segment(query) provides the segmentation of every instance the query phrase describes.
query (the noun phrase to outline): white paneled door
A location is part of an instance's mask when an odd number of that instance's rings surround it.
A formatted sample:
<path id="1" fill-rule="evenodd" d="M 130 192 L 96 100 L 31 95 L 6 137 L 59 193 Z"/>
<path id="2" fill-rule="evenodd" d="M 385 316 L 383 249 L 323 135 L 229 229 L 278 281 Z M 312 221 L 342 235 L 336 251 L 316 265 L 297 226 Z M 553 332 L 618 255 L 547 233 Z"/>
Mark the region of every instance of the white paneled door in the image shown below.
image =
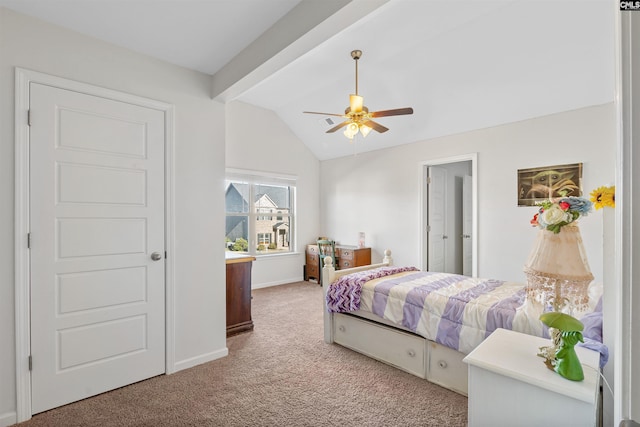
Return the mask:
<path id="1" fill-rule="evenodd" d="M 462 230 L 463 275 L 468 276 L 473 276 L 473 230 L 473 200 L 472 177 L 466 174 L 463 178 L 462 214 L 463 219 Z"/>
<path id="2" fill-rule="evenodd" d="M 154 109 L 31 82 L 30 91 L 30 196 L 32 413 L 36 413 L 160 374 L 165 373 L 165 332 L 164 139 L 164 112 Z"/>
<path id="3" fill-rule="evenodd" d="M 437 272 L 446 272 L 446 242 L 448 238 L 446 231 L 447 209 L 446 210 L 447 194 L 447 170 L 441 167 L 431 166 L 428 169 L 428 179 L 429 177 L 428 192 L 428 271 Z"/>

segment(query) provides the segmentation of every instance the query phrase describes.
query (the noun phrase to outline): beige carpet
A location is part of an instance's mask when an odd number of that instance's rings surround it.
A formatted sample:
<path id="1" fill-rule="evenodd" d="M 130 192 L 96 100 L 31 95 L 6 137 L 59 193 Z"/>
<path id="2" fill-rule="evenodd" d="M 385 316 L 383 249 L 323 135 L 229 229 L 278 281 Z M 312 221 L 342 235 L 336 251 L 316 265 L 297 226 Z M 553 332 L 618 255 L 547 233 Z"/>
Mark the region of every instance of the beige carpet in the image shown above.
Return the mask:
<path id="1" fill-rule="evenodd" d="M 465 426 L 467 418 L 467 398 L 339 346 L 325 344 L 323 340 L 321 287 L 308 281 L 254 290 L 252 306 L 255 330 L 227 339 L 230 356 L 167 376 L 157 377 L 37 415 L 19 427 L 52 426 L 307 426 Z"/>

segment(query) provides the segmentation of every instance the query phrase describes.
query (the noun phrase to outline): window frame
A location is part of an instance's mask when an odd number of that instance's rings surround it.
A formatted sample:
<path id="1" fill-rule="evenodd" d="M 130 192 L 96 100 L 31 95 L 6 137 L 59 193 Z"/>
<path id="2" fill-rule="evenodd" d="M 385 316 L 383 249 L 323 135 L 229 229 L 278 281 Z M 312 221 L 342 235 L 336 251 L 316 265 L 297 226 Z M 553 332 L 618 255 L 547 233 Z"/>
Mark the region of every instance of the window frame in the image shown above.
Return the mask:
<path id="1" fill-rule="evenodd" d="M 247 223 L 248 247 L 246 252 L 241 252 L 257 257 L 282 256 L 290 255 L 296 252 L 296 209 L 297 177 L 289 175 L 233 169 L 227 169 L 225 176 L 225 195 L 230 183 L 248 184 L 248 200 L 254 203 L 248 202 L 248 212 L 227 212 L 225 199 L 225 218 L 234 217 L 247 217 Z M 268 220 L 285 222 L 288 218 L 288 251 L 269 250 L 265 251 L 258 251 L 259 240 L 257 224 L 261 221 Z M 264 207 L 255 206 L 256 187 L 261 185 L 288 187 L 289 193 L 289 212 L 282 212 L 281 206 L 266 212 Z M 271 240 L 277 242 L 279 235 L 274 235 Z"/>

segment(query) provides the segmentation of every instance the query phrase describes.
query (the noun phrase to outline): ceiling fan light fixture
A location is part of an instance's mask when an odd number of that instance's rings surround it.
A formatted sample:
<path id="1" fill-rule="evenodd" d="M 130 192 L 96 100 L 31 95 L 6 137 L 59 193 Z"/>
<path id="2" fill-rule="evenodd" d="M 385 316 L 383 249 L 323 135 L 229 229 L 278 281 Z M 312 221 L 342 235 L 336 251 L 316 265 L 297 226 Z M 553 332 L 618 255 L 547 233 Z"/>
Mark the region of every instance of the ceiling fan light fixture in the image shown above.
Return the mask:
<path id="1" fill-rule="evenodd" d="M 349 139 L 353 139 L 356 134 L 357 134 L 359 130 L 359 126 L 355 123 L 351 123 L 346 126 L 346 127 L 344 131 L 344 135 Z"/>
<path id="2" fill-rule="evenodd" d="M 370 127 L 363 124 L 359 126 L 360 133 L 361 133 L 363 137 L 365 137 L 370 133 L 371 129 Z"/>
<path id="3" fill-rule="evenodd" d="M 365 138 L 372 129 L 379 133 L 384 133 L 390 129 L 372 120 L 379 117 L 396 116 L 400 115 L 413 114 L 413 109 L 410 107 L 387 110 L 382 110 L 371 112 L 364 104 L 363 96 L 358 95 L 358 61 L 362 55 L 362 51 L 358 50 L 351 51 L 351 56 L 355 61 L 355 93 L 349 95 L 349 105 L 345 110 L 344 114 L 327 113 L 308 111 L 304 111 L 304 113 L 313 114 L 321 114 L 327 116 L 338 116 L 344 118 L 344 121 L 326 131 L 326 133 L 333 133 L 340 129 L 344 128 L 343 134 L 352 142 L 355 136 L 359 133 Z"/>
<path id="4" fill-rule="evenodd" d="M 354 113 L 359 113 L 363 111 L 363 97 L 356 94 L 351 94 L 350 97 L 350 111 Z"/>

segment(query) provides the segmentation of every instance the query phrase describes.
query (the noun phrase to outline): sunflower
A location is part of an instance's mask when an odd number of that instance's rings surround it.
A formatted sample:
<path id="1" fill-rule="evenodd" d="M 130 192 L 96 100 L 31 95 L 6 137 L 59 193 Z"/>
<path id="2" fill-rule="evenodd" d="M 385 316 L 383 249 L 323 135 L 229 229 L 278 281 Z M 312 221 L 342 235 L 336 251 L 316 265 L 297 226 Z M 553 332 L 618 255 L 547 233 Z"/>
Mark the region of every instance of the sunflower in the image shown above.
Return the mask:
<path id="1" fill-rule="evenodd" d="M 602 186 L 590 192 L 590 199 L 594 204 L 596 210 L 607 206 L 615 208 L 615 186 L 605 187 L 607 186 Z"/>

